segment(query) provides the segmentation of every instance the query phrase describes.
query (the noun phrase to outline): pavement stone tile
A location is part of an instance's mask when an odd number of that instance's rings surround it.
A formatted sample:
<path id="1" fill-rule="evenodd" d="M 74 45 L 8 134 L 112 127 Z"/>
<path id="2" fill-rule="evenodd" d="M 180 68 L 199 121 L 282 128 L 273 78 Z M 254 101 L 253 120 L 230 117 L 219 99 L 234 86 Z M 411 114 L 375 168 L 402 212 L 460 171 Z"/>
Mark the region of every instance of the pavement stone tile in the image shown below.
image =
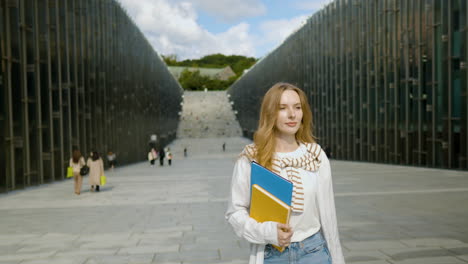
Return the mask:
<path id="1" fill-rule="evenodd" d="M 182 236 L 181 238 L 169 238 L 165 240 L 157 239 L 148 239 L 150 238 L 141 239 L 137 245 L 138 246 L 152 246 L 156 247 L 158 246 L 175 245 L 179 245 L 182 243 L 179 241 L 183 240 Z"/>
<path id="2" fill-rule="evenodd" d="M 10 234 L 4 235 L 0 234 L 0 246 L 8 246 L 16 244 L 18 244 L 24 241 L 42 236 L 42 234 L 38 235 L 26 235 Z M 8 229 L 3 226 L 2 225 L 2 231 L 3 229 L 3 228 Z"/>
<path id="3" fill-rule="evenodd" d="M 76 248 L 72 250 L 66 250 L 57 252 L 54 256 L 63 257 L 72 257 L 87 256 L 106 255 L 113 255 L 117 253 L 118 249 L 114 248 L 104 249 L 84 249 Z"/>
<path id="4" fill-rule="evenodd" d="M 180 240 L 180 244 L 190 244 L 195 243 L 199 235 L 199 234 L 192 232 L 189 233 L 185 232 L 183 236 Z"/>
<path id="5" fill-rule="evenodd" d="M 21 264 L 84 264 L 88 258 L 87 256 L 85 257 L 77 256 L 72 258 L 66 257 L 52 257 L 43 259 L 39 259 L 27 260 L 21 262 Z"/>
<path id="6" fill-rule="evenodd" d="M 179 245 L 168 245 L 160 244 L 162 245 L 145 246 L 129 247 L 125 248 L 121 248 L 118 252 L 118 254 L 136 254 L 151 253 L 155 254 L 155 253 L 176 252 L 178 252 L 180 247 Z"/>
<path id="7" fill-rule="evenodd" d="M 23 247 L 17 250 L 15 253 L 20 254 L 29 254 L 34 253 L 49 252 L 54 251 L 65 250 L 68 248 L 73 248 L 72 244 L 61 245 L 51 244 L 52 245 L 47 244 L 45 245 L 23 245 Z"/>
<path id="8" fill-rule="evenodd" d="M 415 248 L 395 249 L 380 249 L 381 252 L 388 256 L 391 260 L 398 261 L 402 261 L 408 259 L 418 258 L 437 257 L 453 256 L 456 254 L 450 250 L 437 247 L 413 247 Z"/>
<path id="9" fill-rule="evenodd" d="M 155 261 L 175 261 L 175 262 L 179 261 L 183 262 L 188 261 L 210 261 L 219 260 L 220 258 L 219 251 L 215 249 L 206 249 L 202 251 L 192 251 L 178 252 L 162 253 L 156 254 L 154 262 Z"/>
<path id="10" fill-rule="evenodd" d="M 161 261 L 160 260 L 151 262 L 153 264 L 184 264 L 180 261 L 175 262 L 171 261 Z"/>
<path id="11" fill-rule="evenodd" d="M 346 263 L 351 263 L 368 264 L 390 264 L 393 263 L 387 260 L 363 260 L 365 259 L 350 260 L 346 259 Z"/>
<path id="12" fill-rule="evenodd" d="M 94 256 L 89 258 L 85 264 L 140 264 L 151 264 L 154 259 L 154 254 L 136 254 L 134 255 L 112 255 Z"/>
<path id="13" fill-rule="evenodd" d="M 235 237 L 230 233 L 226 233 L 220 232 L 218 235 L 214 234 L 208 234 L 204 235 L 203 233 L 197 235 L 196 238 L 196 243 L 211 243 L 219 241 L 220 242 L 226 241 L 226 238 L 229 238 L 229 241 L 235 241 Z"/>
<path id="14" fill-rule="evenodd" d="M 17 253 L 3 255 L 0 255 L 0 261 L 11 261 L 26 260 L 30 260 L 40 258 L 52 257 L 58 251 L 44 251 L 46 252 L 22 253 L 19 254 Z"/>
<path id="15" fill-rule="evenodd" d="M 351 252 L 354 251 L 371 250 L 371 249 L 375 250 L 383 248 L 406 248 L 408 247 L 400 242 L 401 241 L 395 240 L 375 240 L 374 241 L 370 241 L 348 242 L 342 242 L 342 246 L 350 250 Z"/>
<path id="16" fill-rule="evenodd" d="M 248 259 L 235 259 L 233 260 L 224 261 L 220 260 L 200 261 L 184 261 L 183 264 L 246 264 L 248 263 Z"/>
<path id="17" fill-rule="evenodd" d="M 196 243 L 190 244 L 182 244 L 180 248 L 180 252 L 189 251 L 199 250 L 212 249 L 229 248 L 232 250 L 238 250 L 240 249 L 239 244 L 235 241 L 225 241 L 218 239 L 219 240 L 209 241 L 205 241 L 201 242 L 197 241 Z"/>
<path id="18" fill-rule="evenodd" d="M 192 231 L 193 229 L 193 225 L 189 224 L 190 225 L 182 225 L 169 227 L 145 230 L 143 233 L 145 234 L 158 233 L 166 232 L 168 233 L 173 232 L 177 232 Z"/>
<path id="19" fill-rule="evenodd" d="M 344 252 L 344 254 L 346 262 L 351 262 L 370 261 L 378 261 L 382 260 L 389 259 L 389 257 L 383 253 L 375 250 L 360 250 L 358 251 L 354 251 Z"/>
<path id="20" fill-rule="evenodd" d="M 236 238 L 235 238 L 238 244 L 241 249 L 250 249 L 250 245 L 246 240 L 238 238 L 237 236 Z"/>
<path id="21" fill-rule="evenodd" d="M 127 247 L 136 246 L 139 242 L 140 241 L 136 239 L 120 240 L 113 240 L 99 239 L 98 241 L 82 242 L 76 242 L 76 244 L 80 244 L 80 248 L 86 249 L 90 249 L 97 248 L 95 249 L 103 248 L 103 249 L 115 247 Z"/>
<path id="22" fill-rule="evenodd" d="M 3 255 L 16 253 L 18 250 L 22 248 L 22 246 L 16 244 L 12 244 L 10 245 L 0 245 L 0 256 Z"/>
<path id="23" fill-rule="evenodd" d="M 468 254 L 464 255 L 461 255 L 457 256 L 457 258 L 462 260 L 466 262 L 467 264 L 468 262 Z"/>
<path id="24" fill-rule="evenodd" d="M 435 257 L 417 258 L 407 259 L 399 261 L 392 261 L 392 263 L 397 264 L 466 264 L 466 262 L 462 260 L 455 257 L 447 256 L 445 257 Z"/>
<path id="25" fill-rule="evenodd" d="M 443 248 L 448 250 L 454 254 L 457 255 L 468 255 L 468 244 L 464 244 L 464 245 L 449 247 L 443 247 Z"/>
<path id="26" fill-rule="evenodd" d="M 155 233 L 136 235 L 132 236 L 132 238 L 137 239 L 141 241 L 138 243 L 142 243 L 153 240 L 154 241 L 160 241 L 175 240 L 182 237 L 185 234 L 181 231 L 177 232 L 167 232 Z"/>
<path id="27" fill-rule="evenodd" d="M 409 246 L 410 247 L 429 247 L 433 246 L 438 247 L 462 246 L 466 244 L 461 241 L 455 239 L 441 238 L 435 238 L 431 237 L 433 238 L 412 239 L 405 239 L 399 240 L 403 243 Z"/>
<path id="28" fill-rule="evenodd" d="M 77 238 L 76 238 L 75 242 L 94 242 L 103 241 L 101 242 L 110 241 L 127 241 L 132 239 L 130 238 L 131 234 L 129 233 L 124 233 L 118 234 L 112 233 L 114 234 L 102 233 L 95 233 L 91 234 L 82 234 Z"/>
<path id="29" fill-rule="evenodd" d="M 226 261 L 236 259 L 243 259 L 247 264 L 249 257 L 250 253 L 250 249 L 242 249 L 227 247 L 219 247 L 219 252 L 221 260 Z"/>
<path id="30" fill-rule="evenodd" d="M 374 261 L 386 261 L 385 259 L 374 257 L 363 254 L 361 255 L 356 255 L 351 257 L 347 256 L 345 256 L 345 259 L 347 263 L 358 263 Z"/>

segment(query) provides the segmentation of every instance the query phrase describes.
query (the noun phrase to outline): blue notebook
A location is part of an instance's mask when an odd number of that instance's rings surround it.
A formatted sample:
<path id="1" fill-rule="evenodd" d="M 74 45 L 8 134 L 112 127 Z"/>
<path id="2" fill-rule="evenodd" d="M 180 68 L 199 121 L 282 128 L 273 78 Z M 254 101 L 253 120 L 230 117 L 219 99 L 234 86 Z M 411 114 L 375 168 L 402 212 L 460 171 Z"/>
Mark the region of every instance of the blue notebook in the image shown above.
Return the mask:
<path id="1" fill-rule="evenodd" d="M 292 182 L 278 175 L 255 162 L 251 162 L 251 191 L 253 186 L 255 183 L 288 205 L 291 206 L 293 186 Z"/>

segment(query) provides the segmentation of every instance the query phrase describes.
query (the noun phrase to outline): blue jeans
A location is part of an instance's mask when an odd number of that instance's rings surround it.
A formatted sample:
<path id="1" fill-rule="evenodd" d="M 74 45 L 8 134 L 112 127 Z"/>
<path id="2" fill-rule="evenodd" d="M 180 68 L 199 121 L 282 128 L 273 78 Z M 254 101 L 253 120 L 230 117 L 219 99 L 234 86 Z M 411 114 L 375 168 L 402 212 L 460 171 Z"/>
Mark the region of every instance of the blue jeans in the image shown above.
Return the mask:
<path id="1" fill-rule="evenodd" d="M 266 245 L 265 249 L 264 260 L 264 264 L 287 264 L 285 263 L 294 264 L 330 264 L 332 263 L 329 251 L 325 240 L 320 231 L 315 234 L 307 238 L 300 242 L 294 242 L 282 252 L 280 252 L 271 245 Z"/>

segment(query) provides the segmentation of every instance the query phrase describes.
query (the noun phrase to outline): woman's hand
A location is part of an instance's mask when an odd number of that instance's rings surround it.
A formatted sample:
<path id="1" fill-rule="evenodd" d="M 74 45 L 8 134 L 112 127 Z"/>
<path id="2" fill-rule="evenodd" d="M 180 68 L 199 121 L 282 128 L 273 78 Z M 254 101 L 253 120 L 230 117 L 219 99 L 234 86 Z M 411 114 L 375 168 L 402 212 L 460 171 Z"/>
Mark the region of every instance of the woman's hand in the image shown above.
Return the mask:
<path id="1" fill-rule="evenodd" d="M 286 247 L 290 245 L 291 238 L 293 234 L 293 230 L 292 229 L 289 225 L 280 223 L 277 223 L 277 227 L 278 241 L 280 247 Z"/>

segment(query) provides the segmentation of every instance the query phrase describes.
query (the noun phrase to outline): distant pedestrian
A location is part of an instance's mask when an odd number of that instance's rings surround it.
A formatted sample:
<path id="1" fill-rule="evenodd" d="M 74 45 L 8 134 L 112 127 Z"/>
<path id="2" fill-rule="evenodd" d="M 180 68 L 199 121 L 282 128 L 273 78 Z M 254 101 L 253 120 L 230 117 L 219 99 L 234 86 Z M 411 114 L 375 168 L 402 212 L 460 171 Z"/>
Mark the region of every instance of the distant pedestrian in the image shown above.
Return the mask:
<path id="1" fill-rule="evenodd" d="M 225 151 L 226 145 L 225 141 L 222 146 L 222 149 L 224 153 Z"/>
<path id="2" fill-rule="evenodd" d="M 159 156 L 160 166 L 164 166 L 164 164 L 165 152 L 163 147 L 161 147 L 161 148 L 158 154 L 159 154 Z"/>
<path id="3" fill-rule="evenodd" d="M 187 149 L 188 148 L 184 147 L 184 157 L 187 157 Z"/>
<path id="4" fill-rule="evenodd" d="M 111 151 L 110 150 L 107 154 L 108 164 L 112 171 L 114 169 L 116 160 L 116 154 Z"/>
<path id="5" fill-rule="evenodd" d="M 168 165 L 171 166 L 172 162 L 172 158 L 173 158 L 172 154 L 170 150 L 170 148 L 167 148 L 166 154 L 167 156 L 168 161 Z"/>
<path id="6" fill-rule="evenodd" d="M 90 153 L 91 157 L 87 159 L 87 164 L 89 168 L 89 185 L 91 185 L 91 191 L 94 191 L 99 192 L 100 190 L 100 180 L 102 175 L 103 177 L 104 173 L 104 168 L 103 161 L 100 157 L 99 153 L 97 151 L 93 151 Z"/>
<path id="7" fill-rule="evenodd" d="M 153 167 L 156 159 L 157 157 L 157 153 L 155 149 L 153 148 L 152 147 L 148 153 L 148 159 L 150 162 L 150 166 Z"/>
<path id="8" fill-rule="evenodd" d="M 72 157 L 69 162 L 69 167 L 73 167 L 74 187 L 75 194 L 80 195 L 82 184 L 82 176 L 80 173 L 81 168 L 85 165 L 86 165 L 85 161 L 81 153 L 78 149 L 74 149 L 72 153 Z"/>

